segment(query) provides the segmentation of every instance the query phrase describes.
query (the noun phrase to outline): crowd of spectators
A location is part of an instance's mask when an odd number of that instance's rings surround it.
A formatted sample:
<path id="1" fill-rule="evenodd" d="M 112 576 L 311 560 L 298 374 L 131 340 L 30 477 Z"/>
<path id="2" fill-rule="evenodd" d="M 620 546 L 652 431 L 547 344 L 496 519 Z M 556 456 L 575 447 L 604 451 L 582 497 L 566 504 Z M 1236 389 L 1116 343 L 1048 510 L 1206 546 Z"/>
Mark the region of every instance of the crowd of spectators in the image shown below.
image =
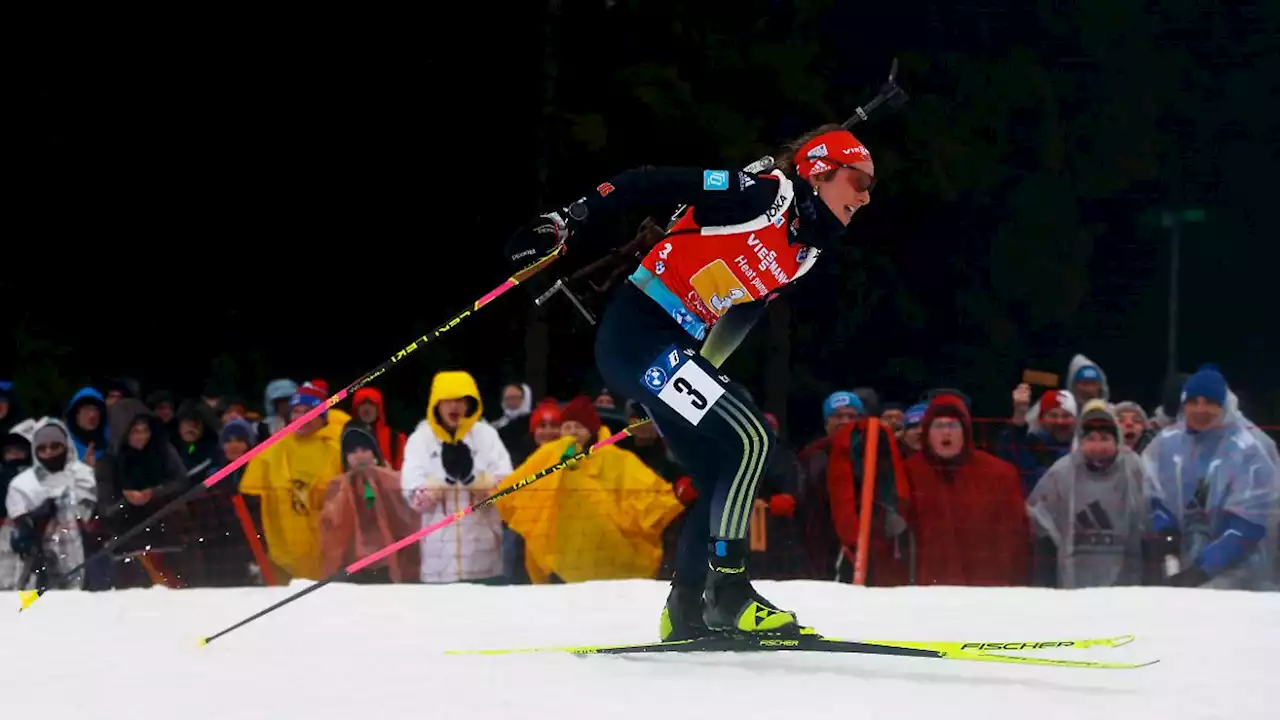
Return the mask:
<path id="1" fill-rule="evenodd" d="M 1007 418 L 976 419 L 962 390 L 928 389 L 913 403 L 883 402 L 871 388 L 834 392 L 820 408 L 826 432 L 800 445 L 779 436 L 750 523 L 753 576 L 897 585 L 1033 586 L 1071 588 L 1145 584 L 1256 590 L 1280 590 L 1280 458 L 1274 437 L 1245 417 L 1224 375 L 1212 365 L 1175 379 L 1161 405 L 1150 410 L 1114 396 L 1102 367 L 1077 354 L 1058 388 L 1014 387 Z M 293 578 L 320 579 L 648 417 L 643 405 L 605 390 L 564 401 L 535 397 L 524 383 L 506 385 L 492 411 L 470 373 L 438 372 L 415 427 L 392 427 L 379 389 L 368 387 L 284 437 L 155 523 L 151 516 L 332 395 L 324 380 L 268 382 L 260 408 L 216 392 L 178 402 L 165 391 L 144 392 L 128 377 L 77 391 L 58 417 L 24 417 L 12 383 L 0 382 L 0 499 L 0 590 L 37 588 L 103 590 L 163 585 L 171 588 L 281 585 Z M 623 578 L 668 578 L 682 517 L 700 499 L 696 484 L 664 445 L 660 429 L 648 422 L 624 439 L 513 493 L 354 575 L 352 582 L 536 584 Z M 128 542 L 107 544 L 132 529 Z"/>

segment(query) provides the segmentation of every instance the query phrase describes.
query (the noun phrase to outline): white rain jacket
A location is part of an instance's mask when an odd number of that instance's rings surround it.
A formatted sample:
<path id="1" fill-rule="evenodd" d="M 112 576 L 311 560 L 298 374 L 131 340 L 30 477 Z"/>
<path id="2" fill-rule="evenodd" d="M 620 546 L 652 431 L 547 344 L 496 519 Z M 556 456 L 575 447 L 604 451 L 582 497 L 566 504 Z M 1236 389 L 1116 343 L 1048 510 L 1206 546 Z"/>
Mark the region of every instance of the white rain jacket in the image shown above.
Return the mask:
<path id="1" fill-rule="evenodd" d="M 60 472 L 51 472 L 41 463 L 33 448 L 33 465 L 15 477 L 9 487 L 4 500 L 8 517 L 13 519 L 36 510 L 48 499 L 55 500 L 56 516 L 46 529 L 43 544 L 44 553 L 53 559 L 49 570 L 61 575 L 84 562 L 85 556 L 79 521 L 88 521 L 93 515 L 97 497 L 97 488 L 93 468 L 80 461 L 77 450 L 64 423 L 54 418 L 46 417 L 34 423 L 31 434 L 48 425 L 58 426 L 67 437 L 67 463 Z M 6 524 L 0 532 L 0 589 L 28 589 L 34 586 L 34 577 L 29 578 L 26 588 L 17 588 L 23 572 L 23 561 L 11 549 L 12 525 Z M 81 571 L 76 577 L 63 580 L 60 585 L 66 588 L 80 588 L 83 575 Z"/>
<path id="2" fill-rule="evenodd" d="M 1206 588 L 1276 590 L 1273 559 L 1280 522 L 1280 477 L 1267 449 L 1243 423 L 1229 401 L 1220 426 L 1202 433 L 1189 433 L 1183 418 L 1157 435 L 1142 454 L 1161 496 L 1153 500 L 1153 525 L 1160 532 L 1176 531 L 1182 535 L 1181 567 L 1199 564 L 1212 576 Z"/>
<path id="3" fill-rule="evenodd" d="M 402 485 L 406 500 L 411 502 L 415 491 L 421 488 L 430 489 L 439 501 L 422 515 L 422 527 L 426 527 L 485 498 L 512 470 L 510 457 L 496 429 L 482 420 L 483 405 L 476 382 L 467 372 L 440 372 L 433 379 L 426 419 L 420 423 L 407 440 L 401 472 Z M 503 571 L 501 547 L 502 521 L 496 509 L 490 505 L 420 540 L 421 581 L 427 583 L 445 583 L 463 580 L 482 580 L 501 576 Z M 460 443 L 470 455 L 472 467 L 465 477 L 449 477 L 443 458 L 446 443 Z M 445 429 L 437 409 L 441 400 L 463 398 L 468 402 L 467 412 L 453 432 Z"/>

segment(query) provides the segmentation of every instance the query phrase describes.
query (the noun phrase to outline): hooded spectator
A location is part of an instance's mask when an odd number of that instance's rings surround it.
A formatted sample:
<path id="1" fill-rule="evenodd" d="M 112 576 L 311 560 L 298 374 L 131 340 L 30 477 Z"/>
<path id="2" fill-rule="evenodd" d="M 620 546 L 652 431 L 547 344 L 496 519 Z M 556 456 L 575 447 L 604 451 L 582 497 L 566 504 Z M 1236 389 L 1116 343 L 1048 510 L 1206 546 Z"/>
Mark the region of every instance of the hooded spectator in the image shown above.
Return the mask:
<path id="1" fill-rule="evenodd" d="M 407 504 L 403 496 L 399 473 L 387 467 L 379 441 L 370 427 L 359 421 L 352 421 L 344 428 L 341 439 L 344 473 L 328 483 L 321 519 L 323 573 L 328 576 L 416 531 L 418 527 L 418 516 Z M 357 584 L 417 582 L 420 565 L 418 546 L 412 545 L 369 566 L 351 580 Z"/>
<path id="2" fill-rule="evenodd" d="M 3 508 L 3 500 L 13 479 L 33 464 L 33 451 L 30 438 L 35 428 L 36 420 L 29 419 L 4 430 L 0 440 L 0 510 L 0 524 L 7 517 L 7 513 Z"/>
<path id="3" fill-rule="evenodd" d="M 1014 464 L 1021 474 L 1025 494 L 1029 495 L 1043 474 L 1051 465 L 1071 451 L 1076 440 L 1075 432 L 1078 407 L 1074 395 L 1065 390 L 1049 390 L 1027 411 L 1031 388 L 1024 382 L 1013 393 L 1014 413 L 1009 425 L 998 437 L 996 449 L 998 456 Z"/>
<path id="4" fill-rule="evenodd" d="M 222 405 L 227 394 L 226 388 L 223 384 L 211 379 L 206 382 L 199 400 L 215 411 L 215 414 Z"/>
<path id="5" fill-rule="evenodd" d="M 221 424 L 214 408 L 199 400 L 185 400 L 176 411 L 176 427 L 170 438 L 193 482 L 202 482 L 219 469 L 223 463 L 220 451 L 219 432 Z"/>
<path id="6" fill-rule="evenodd" d="M 92 517 L 97 494 L 92 468 L 79 461 L 69 432 L 61 421 L 47 417 L 22 428 L 31 433 L 30 444 L 34 450 L 32 465 L 15 476 L 5 492 L 4 503 L 9 521 L 0 532 L 0 589 L 20 589 L 56 587 L 64 589 L 79 588 L 82 583 L 82 572 L 68 578 L 67 572 L 84 562 L 85 545 L 80 526 Z"/>
<path id="7" fill-rule="evenodd" d="M 293 380 L 286 378 L 280 378 L 269 381 L 264 392 L 264 402 L 263 411 L 265 416 L 256 434 L 261 439 L 265 439 L 275 434 L 289 423 L 290 407 L 290 400 L 297 391 L 299 386 Z"/>
<path id="8" fill-rule="evenodd" d="M 1095 399 L 1110 400 L 1110 389 L 1105 372 L 1095 363 L 1090 359 L 1082 354 L 1077 354 L 1072 359 L 1069 365 L 1067 374 L 1068 382 L 1068 390 L 1074 397 L 1078 406 L 1083 404 L 1090 400 Z"/>
<path id="9" fill-rule="evenodd" d="M 384 465 L 398 471 L 402 466 L 407 438 L 406 434 L 391 427 L 388 421 L 383 395 L 378 389 L 366 386 L 356 391 L 352 401 L 352 410 L 358 420 L 369 428 L 378 442 L 379 450 Z"/>
<path id="10" fill-rule="evenodd" d="M 113 404 L 110 415 L 111 436 L 109 453 L 95 467 L 98 507 L 104 535 L 118 536 L 132 529 L 190 487 L 192 483 L 177 451 L 170 442 L 167 429 L 139 399 L 125 398 Z M 137 566 L 162 575 L 167 583 L 176 583 L 185 575 L 197 580 L 200 572 L 199 548 L 184 551 L 192 526 L 191 508 L 183 506 L 141 532 L 137 538 L 116 549 L 117 557 L 138 558 L 138 562 L 116 564 L 114 587 L 144 587 L 152 584 Z"/>
<path id="11" fill-rule="evenodd" d="M 495 429 L 501 430 L 513 424 L 523 427 L 525 420 L 532 411 L 532 391 L 529 385 L 523 383 L 519 384 L 511 383 L 503 387 L 500 410 L 502 414 L 491 423 Z"/>
<path id="12" fill-rule="evenodd" d="M 1123 443 L 1119 422 L 1100 398 L 1086 402 L 1079 425 L 1079 447 L 1052 465 L 1037 485 L 1026 502 L 1037 542 L 1034 556 L 1036 585 L 1063 588 L 1105 587 L 1143 584 L 1143 540 L 1148 530 L 1149 502 L 1154 487 L 1140 456 Z"/>
<path id="13" fill-rule="evenodd" d="M 68 404 L 64 417 L 64 421 L 75 445 L 76 455 L 85 463 L 92 466 L 107 452 L 109 431 L 106 404 L 103 396 L 96 388 L 85 386 L 75 393 Z"/>
<path id="14" fill-rule="evenodd" d="M 482 420 L 483 404 L 476 382 L 470 374 L 460 371 L 440 372 L 433 377 L 426 415 L 408 439 L 401 476 L 402 488 L 413 509 L 420 514 L 422 528 L 487 498 L 511 471 L 510 457 L 495 428 Z M 472 513 L 465 523 L 459 523 L 450 532 L 429 534 L 420 541 L 420 580 L 427 583 L 466 581 L 497 583 L 503 578 L 501 550 L 501 517 L 491 505 Z"/>
<path id="15" fill-rule="evenodd" d="M 341 432 L 350 416 L 328 408 L 266 449 L 247 464 L 239 492 L 259 497 L 263 526 L 269 557 L 279 571 L 271 574 L 287 583 L 290 577 L 323 580 L 319 519 L 327 486 L 332 478 L 342 474 Z M 305 384 L 290 398 L 288 412 L 281 428 L 324 404 L 327 398 L 322 391 Z"/>
<path id="16" fill-rule="evenodd" d="M 1069 364 L 1066 376 L 1067 387 L 1062 391 L 1072 395 L 1073 407 L 1078 408 L 1088 400 L 1098 398 L 1110 401 L 1110 387 L 1105 373 L 1100 366 L 1082 354 L 1076 354 Z M 1019 409 L 1015 398 L 1015 415 L 1025 415 L 1028 422 L 1043 415 L 1041 403 L 1048 394 L 1048 391 L 1029 408 L 1024 405 Z M 1025 387 L 1030 393 L 1030 386 L 1025 383 L 1019 386 L 1019 390 Z M 1074 425 L 1069 434 L 1074 437 L 1075 430 Z"/>
<path id="17" fill-rule="evenodd" d="M 974 447 L 971 418 L 962 399 L 942 394 L 931 401 L 923 422 L 923 450 L 903 461 L 909 481 L 912 513 L 909 519 L 917 542 L 917 583 L 923 585 L 1014 586 L 1027 583 L 1029 528 L 1018 471 L 1010 464 Z"/>
<path id="18" fill-rule="evenodd" d="M 1273 465 L 1280 469 L 1280 451 L 1275 440 L 1247 417 L 1241 409 L 1238 394 L 1229 387 L 1226 394 L 1226 414 L 1233 418 L 1242 427 L 1246 429 L 1263 448 Z M 1181 384 L 1171 391 L 1169 397 L 1165 399 L 1151 423 L 1154 429 L 1166 428 L 1184 419 L 1184 409 L 1180 403 L 1182 387 L 1191 378 L 1191 374 L 1183 373 L 1172 378 L 1181 380 Z M 1177 409 L 1172 416 L 1165 415 L 1163 407 L 1172 407 Z"/>
<path id="19" fill-rule="evenodd" d="M 1180 569 L 1166 580 L 1169 584 L 1181 587 L 1205 586 L 1223 589 L 1275 589 L 1273 558 L 1277 519 L 1280 515 L 1280 494 L 1276 467 L 1267 452 L 1229 406 L 1229 389 L 1226 379 L 1214 365 L 1205 365 L 1188 379 L 1182 393 L 1182 419 L 1159 434 L 1142 455 L 1159 491 L 1152 503 L 1152 526 L 1166 541 L 1163 553 L 1173 558 Z"/>
<path id="20" fill-rule="evenodd" d="M 103 389 L 105 393 L 104 401 L 108 409 L 121 399 L 128 398 L 139 398 L 141 394 L 141 385 L 136 379 L 128 377 L 119 377 L 110 379 L 103 383 Z"/>
<path id="21" fill-rule="evenodd" d="M 149 394 L 146 399 L 146 403 L 154 415 L 167 425 L 173 421 L 176 407 L 173 396 L 168 390 L 158 390 Z"/>

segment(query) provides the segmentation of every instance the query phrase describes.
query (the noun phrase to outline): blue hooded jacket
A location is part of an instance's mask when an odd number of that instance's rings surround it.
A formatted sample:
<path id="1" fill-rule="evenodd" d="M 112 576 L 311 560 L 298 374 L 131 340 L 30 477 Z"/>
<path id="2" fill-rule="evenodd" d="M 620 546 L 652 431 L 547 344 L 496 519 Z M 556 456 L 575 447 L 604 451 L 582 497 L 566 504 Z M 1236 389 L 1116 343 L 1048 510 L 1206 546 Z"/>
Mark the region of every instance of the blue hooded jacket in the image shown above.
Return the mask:
<path id="1" fill-rule="evenodd" d="M 68 404 L 63 419 L 72 437 L 78 455 L 83 461 L 90 441 L 94 444 L 94 458 L 99 459 L 108 451 L 108 440 L 110 436 L 106 403 L 103 394 L 91 386 L 85 386 L 75 393 Z M 85 403 L 91 403 L 98 406 L 101 418 L 98 430 L 91 432 L 79 428 L 75 421 L 75 416 L 79 406 Z"/>

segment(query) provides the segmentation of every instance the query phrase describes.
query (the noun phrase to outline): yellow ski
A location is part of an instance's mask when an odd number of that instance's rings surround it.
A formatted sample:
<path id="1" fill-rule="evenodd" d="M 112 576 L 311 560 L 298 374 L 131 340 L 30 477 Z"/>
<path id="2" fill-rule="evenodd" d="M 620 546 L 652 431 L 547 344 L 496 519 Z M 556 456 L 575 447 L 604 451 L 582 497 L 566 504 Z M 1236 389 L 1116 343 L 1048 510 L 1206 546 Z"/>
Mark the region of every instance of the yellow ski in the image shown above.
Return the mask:
<path id="1" fill-rule="evenodd" d="M 810 629 L 797 636 L 763 636 L 719 635 L 692 640 L 622 645 L 543 647 L 507 649 L 451 650 L 446 654 L 502 655 L 526 653 L 559 652 L 577 655 L 615 655 L 645 653 L 727 652 L 762 652 L 785 651 L 849 653 L 1012 664 L 1103 669 L 1127 669 L 1148 666 L 1157 661 L 1134 663 L 1113 663 L 1085 660 L 1074 660 L 1004 654 L 1004 652 L 1101 647 L 1117 647 L 1131 642 L 1135 637 L 1128 635 L 1115 637 L 1011 642 L 964 641 L 938 642 L 906 641 L 860 641 L 825 638 Z"/>

